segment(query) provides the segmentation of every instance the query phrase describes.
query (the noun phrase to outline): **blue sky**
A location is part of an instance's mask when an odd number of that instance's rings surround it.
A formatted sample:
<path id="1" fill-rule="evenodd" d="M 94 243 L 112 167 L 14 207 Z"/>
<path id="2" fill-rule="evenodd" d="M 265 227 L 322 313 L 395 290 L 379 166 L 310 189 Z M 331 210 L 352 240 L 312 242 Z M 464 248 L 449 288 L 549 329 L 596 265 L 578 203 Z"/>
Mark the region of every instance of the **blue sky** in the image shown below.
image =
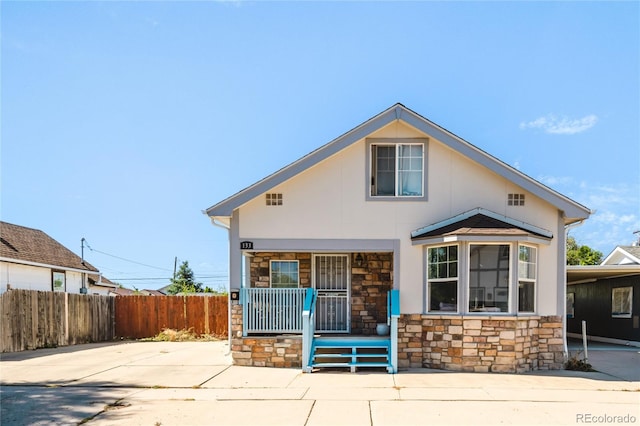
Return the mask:
<path id="1" fill-rule="evenodd" d="M 212 226 L 201 211 L 277 170 L 399 102 L 514 167 L 596 211 L 584 225 L 570 232 L 580 242 L 608 254 L 617 245 L 631 243 L 640 227 L 640 3 L 636 2 L 25 2 L 1 2 L 1 217 L 5 221 L 42 230 L 80 255 L 80 238 L 86 238 L 85 258 L 112 279 L 132 288 L 158 288 L 168 283 L 175 259 L 187 260 L 201 282 L 215 288 L 227 283 L 227 237 L 225 231 Z"/>

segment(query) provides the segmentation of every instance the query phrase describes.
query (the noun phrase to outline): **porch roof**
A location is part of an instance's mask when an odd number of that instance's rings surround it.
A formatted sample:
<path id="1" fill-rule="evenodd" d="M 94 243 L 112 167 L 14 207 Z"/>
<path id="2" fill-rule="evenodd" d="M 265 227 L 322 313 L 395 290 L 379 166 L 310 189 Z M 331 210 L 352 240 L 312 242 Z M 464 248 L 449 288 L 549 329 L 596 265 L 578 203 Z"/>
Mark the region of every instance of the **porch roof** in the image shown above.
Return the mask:
<path id="1" fill-rule="evenodd" d="M 488 210 L 478 208 L 439 222 L 435 223 L 411 232 L 411 238 L 414 244 L 426 244 L 431 242 L 450 241 L 464 239 L 477 239 L 488 236 L 501 239 L 515 238 L 520 239 L 527 239 L 531 238 L 548 242 L 554 235 L 549 231 L 505 216 L 501 216 Z"/>

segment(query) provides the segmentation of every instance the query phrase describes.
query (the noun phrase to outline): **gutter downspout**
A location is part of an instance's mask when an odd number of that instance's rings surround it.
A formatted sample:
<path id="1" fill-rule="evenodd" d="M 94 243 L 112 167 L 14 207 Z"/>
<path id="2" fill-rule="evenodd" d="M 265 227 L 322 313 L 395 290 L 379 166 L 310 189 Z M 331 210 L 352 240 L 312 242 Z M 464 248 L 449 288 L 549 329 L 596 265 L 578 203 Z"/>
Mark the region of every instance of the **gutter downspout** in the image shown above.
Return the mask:
<path id="1" fill-rule="evenodd" d="M 566 261 L 567 255 L 566 242 L 568 238 L 568 234 L 570 230 L 577 227 L 582 225 L 586 219 L 583 219 L 572 223 L 565 226 L 565 242 L 563 250 L 564 252 L 564 281 L 563 292 L 564 296 L 563 311 L 562 321 L 563 329 L 563 343 L 564 361 L 567 362 L 569 355 L 567 337 L 567 310 L 566 306 L 567 290 L 567 266 Z"/>
<path id="2" fill-rule="evenodd" d="M 228 356 L 231 352 L 232 341 L 231 318 L 232 311 L 231 298 L 231 292 L 229 287 L 228 300 L 228 350 L 226 354 Z M 222 223 L 216 221 L 215 217 L 210 217 L 211 224 L 215 226 L 227 230 L 227 232 L 229 242 L 231 237 L 230 232 L 230 227 L 226 226 Z"/>

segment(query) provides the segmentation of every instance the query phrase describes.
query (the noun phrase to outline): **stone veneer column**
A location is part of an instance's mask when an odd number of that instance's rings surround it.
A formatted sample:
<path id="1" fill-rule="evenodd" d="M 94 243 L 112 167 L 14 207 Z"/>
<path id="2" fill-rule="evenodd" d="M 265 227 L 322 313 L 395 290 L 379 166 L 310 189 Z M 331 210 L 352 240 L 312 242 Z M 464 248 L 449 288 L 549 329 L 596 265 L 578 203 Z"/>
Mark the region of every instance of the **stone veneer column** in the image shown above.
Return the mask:
<path id="1" fill-rule="evenodd" d="M 232 357 L 234 365 L 274 367 L 301 367 L 302 349 L 302 340 L 300 336 L 268 336 L 242 337 L 242 305 L 236 301 L 232 301 L 232 311 L 231 326 L 232 336 L 231 345 Z"/>

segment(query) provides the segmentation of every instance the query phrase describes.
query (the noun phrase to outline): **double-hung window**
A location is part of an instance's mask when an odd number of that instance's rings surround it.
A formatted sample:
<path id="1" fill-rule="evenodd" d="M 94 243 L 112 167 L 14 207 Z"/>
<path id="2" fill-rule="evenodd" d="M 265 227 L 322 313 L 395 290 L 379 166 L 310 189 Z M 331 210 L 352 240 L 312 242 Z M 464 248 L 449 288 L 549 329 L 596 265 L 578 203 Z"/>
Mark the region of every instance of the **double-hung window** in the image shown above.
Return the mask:
<path id="1" fill-rule="evenodd" d="M 518 312 L 535 312 L 535 292 L 537 272 L 537 251 L 534 247 L 519 245 L 518 275 Z"/>
<path id="2" fill-rule="evenodd" d="M 448 246 L 433 247 L 427 249 L 427 277 L 428 311 L 433 312 L 451 311 L 458 312 L 458 245 Z"/>
<path id="3" fill-rule="evenodd" d="M 299 265 L 298 261 L 279 261 L 273 260 L 270 265 L 270 272 L 271 288 L 299 288 Z"/>
<path id="4" fill-rule="evenodd" d="M 425 194 L 425 142 L 392 143 L 390 139 L 371 143 L 369 156 L 370 160 L 370 197 L 412 197 L 422 198 Z"/>

